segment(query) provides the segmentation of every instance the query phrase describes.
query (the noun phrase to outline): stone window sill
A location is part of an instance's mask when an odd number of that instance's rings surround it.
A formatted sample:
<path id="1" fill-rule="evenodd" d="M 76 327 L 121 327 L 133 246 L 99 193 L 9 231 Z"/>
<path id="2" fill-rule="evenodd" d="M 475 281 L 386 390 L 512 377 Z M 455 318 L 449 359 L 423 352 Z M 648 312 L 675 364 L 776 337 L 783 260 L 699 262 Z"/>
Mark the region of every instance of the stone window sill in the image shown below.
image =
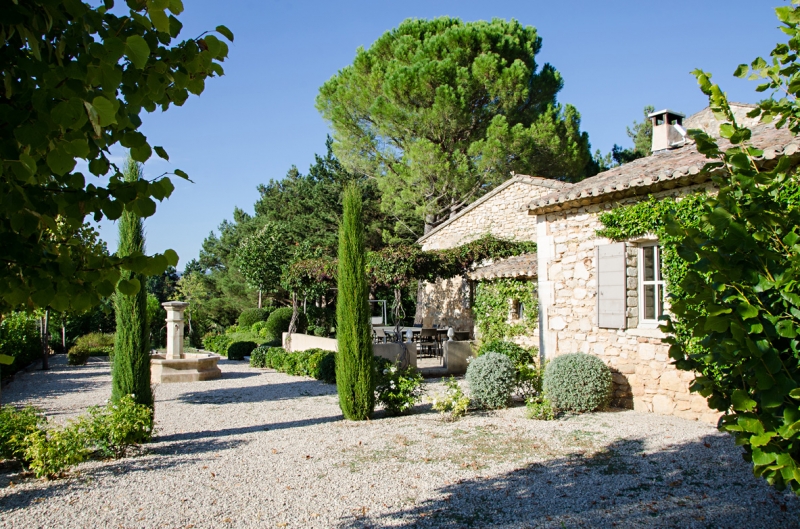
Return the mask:
<path id="1" fill-rule="evenodd" d="M 663 339 L 667 336 L 662 330 L 656 327 L 638 327 L 636 328 L 626 329 L 626 334 L 633 336 L 642 337 Z"/>

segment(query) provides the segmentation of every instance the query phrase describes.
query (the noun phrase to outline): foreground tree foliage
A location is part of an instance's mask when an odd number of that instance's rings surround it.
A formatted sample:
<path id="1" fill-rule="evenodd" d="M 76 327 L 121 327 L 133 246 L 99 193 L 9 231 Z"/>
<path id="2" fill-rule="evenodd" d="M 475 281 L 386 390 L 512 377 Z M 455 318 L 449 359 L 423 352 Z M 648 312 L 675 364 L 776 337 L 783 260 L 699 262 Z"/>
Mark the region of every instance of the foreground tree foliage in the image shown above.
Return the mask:
<path id="1" fill-rule="evenodd" d="M 131 295 L 118 291 L 114 297 L 116 324 L 114 355 L 112 366 L 112 400 L 118 402 L 124 397 L 132 395 L 135 403 L 153 407 L 153 397 L 150 383 L 149 328 L 147 318 L 147 292 L 143 285 L 135 294 Z M 145 241 L 143 220 L 132 211 L 124 211 L 119 221 L 119 234 L 118 255 L 127 256 L 135 254 L 143 255 L 145 251 Z M 143 178 L 141 165 L 129 158 L 124 170 L 125 182 L 135 183 Z M 122 272 L 122 278 L 129 282 L 142 284 L 146 280 L 143 275 L 126 270 Z"/>
<path id="2" fill-rule="evenodd" d="M 361 191 L 354 182 L 345 187 L 343 199 L 344 213 L 339 233 L 339 252 L 337 285 L 338 289 L 337 308 L 337 334 L 338 350 L 336 354 L 336 380 L 340 405 L 345 418 L 351 420 L 366 420 L 373 414 L 375 403 L 375 389 L 369 299 L 369 288 L 366 275 L 366 257 L 362 216 Z"/>
<path id="3" fill-rule="evenodd" d="M 701 226 L 694 228 L 673 219 L 667 228 L 670 235 L 678 238 L 677 253 L 691 265 L 681 287 L 686 296 L 671 303 L 675 321 L 668 324 L 673 334 L 678 323 L 688 327 L 703 347 L 697 350 L 674 338 L 670 353 L 678 368 L 700 372 L 692 388 L 707 397 L 710 406 L 725 413 L 719 427 L 733 434 L 753 464 L 755 473 L 779 489 L 787 486 L 800 494 L 800 277 L 800 211 L 796 197 L 787 197 L 787 191 L 797 190 L 797 165 L 786 155 L 775 164 L 762 159 L 763 152 L 749 145 L 751 131 L 738 125 L 722 90 L 710 81 L 710 75 L 698 70 L 695 74 L 704 93 L 709 96 L 711 109 L 722 122 L 719 134 L 733 145 L 722 151 L 715 139 L 699 131 L 690 131 L 700 151 L 713 160 L 706 168 L 718 170 L 714 179 L 720 190 L 718 196 L 709 198 Z M 781 99 L 768 99 L 748 115 L 789 128 L 795 135 L 800 129 L 800 109 L 796 103 L 800 88 L 797 54 L 800 50 L 800 11 L 795 0 L 792 6 L 776 10 L 790 41 L 773 49 L 771 64 L 761 58 L 738 68 L 736 75 L 766 80 L 757 90 L 775 90 Z"/>
<path id="4" fill-rule="evenodd" d="M 125 17 L 112 13 L 113 0 L 95 8 L 78 0 L 0 0 L 0 77 L 0 172 L 0 315 L 18 307 L 51 307 L 58 311 L 84 311 L 116 291 L 133 294 L 139 286 L 121 277 L 122 269 L 155 276 L 179 260 L 173 250 L 149 258 L 136 252 L 123 258 L 96 251 L 96 246 L 82 246 L 71 237 L 87 220 L 118 219 L 126 212 L 146 218 L 156 211 L 156 201 L 169 197 L 174 187 L 166 175 L 149 181 L 126 182 L 119 169 L 109 161 L 110 148 L 117 143 L 129 149 L 134 161 L 145 162 L 154 152 L 168 160 L 167 152 L 160 146 L 151 147 L 140 130 L 142 111 L 166 110 L 171 104 L 182 105 L 191 94 L 202 94 L 207 78 L 224 74 L 220 64 L 227 55 L 227 45 L 211 33 L 173 44 L 182 27 L 176 16 L 184 10 L 181 0 L 147 1 L 129 0 Z M 86 162 L 90 175 L 75 170 L 78 159 Z M 216 31 L 232 41 L 232 33 L 222 25 Z M 177 175 L 186 178 L 185 172 L 175 169 Z"/>
<path id="5" fill-rule="evenodd" d="M 408 20 L 379 38 L 368 50 L 359 49 L 353 64 L 341 70 L 321 87 L 317 100 L 318 109 L 335 130 L 335 153 L 350 172 L 375 178 L 381 188 L 383 210 L 402 220 L 412 210 L 427 232 L 509 177 L 511 171 L 572 180 L 582 179 L 591 158 L 587 134 L 579 132 L 580 118 L 574 107 L 557 105 L 556 96 L 563 83 L 560 75 L 549 63 L 540 69 L 534 60 L 542 45 L 535 28 L 501 20 L 468 23 L 445 17 L 432 20 Z"/>

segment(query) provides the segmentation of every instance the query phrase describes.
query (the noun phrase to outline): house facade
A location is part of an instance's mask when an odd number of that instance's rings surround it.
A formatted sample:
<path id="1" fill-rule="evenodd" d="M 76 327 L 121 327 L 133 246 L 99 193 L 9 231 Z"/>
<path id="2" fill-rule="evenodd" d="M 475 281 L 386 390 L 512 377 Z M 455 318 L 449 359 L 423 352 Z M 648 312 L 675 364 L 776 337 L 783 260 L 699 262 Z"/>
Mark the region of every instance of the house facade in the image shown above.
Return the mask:
<path id="1" fill-rule="evenodd" d="M 565 188 L 568 184 L 550 179 L 520 175 L 516 175 L 454 216 L 418 240 L 423 250 L 438 250 L 456 247 L 472 241 L 487 234 L 491 234 L 499 238 L 522 241 L 535 241 L 537 229 L 536 218 L 526 215 L 526 206 L 533 200 Z M 474 331 L 474 318 L 471 308 L 474 285 L 471 279 L 458 276 L 450 279 L 424 284 L 418 300 L 417 321 L 425 326 L 453 327 L 457 331 Z"/>
<path id="2" fill-rule="evenodd" d="M 557 187 L 547 187 L 534 178 L 525 190 L 531 195 L 522 213 L 515 207 L 524 194 L 501 190 L 445 224 L 421 239 L 424 248 L 434 248 L 436 244 L 458 245 L 489 231 L 498 236 L 537 241 L 537 276 L 539 299 L 539 322 L 538 343 L 543 359 L 580 351 L 600 357 L 612 370 L 614 382 L 614 406 L 715 422 L 720 414 L 708 408 L 705 399 L 688 391 L 694 374 L 674 368 L 657 319 L 668 309 L 660 269 L 658 241 L 652 235 L 617 243 L 597 236 L 597 231 L 603 227 L 599 217 L 602 213 L 644 200 L 671 197 L 678 200 L 692 193 L 715 192 L 705 158 L 685 135 L 686 129 L 697 128 L 718 136 L 719 125 L 708 108 L 688 118 L 668 110 L 653 114 L 655 153 L 574 184 L 552 182 Z M 780 156 L 800 157 L 800 144 L 788 131 L 758 124 L 746 117 L 751 105 L 735 105 L 736 118 L 753 129 L 752 144 L 764 150 L 763 164 Z M 443 305 L 452 313 L 460 309 L 458 323 L 466 324 L 472 319 L 467 309 L 454 308 L 468 298 L 469 290 L 462 279 L 460 300 L 450 298 L 454 285 L 429 285 L 425 290 L 434 295 L 426 309 L 430 315 Z"/>

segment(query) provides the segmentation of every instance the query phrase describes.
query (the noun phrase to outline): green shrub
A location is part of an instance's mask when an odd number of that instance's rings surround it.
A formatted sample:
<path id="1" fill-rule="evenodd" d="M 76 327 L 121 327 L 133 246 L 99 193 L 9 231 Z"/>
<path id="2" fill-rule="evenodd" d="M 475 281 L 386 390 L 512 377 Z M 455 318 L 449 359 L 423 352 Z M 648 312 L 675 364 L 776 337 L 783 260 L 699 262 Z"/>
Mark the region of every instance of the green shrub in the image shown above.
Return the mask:
<path id="1" fill-rule="evenodd" d="M 81 365 L 85 365 L 88 360 L 90 356 L 90 351 L 74 346 L 70 350 L 67 355 L 68 364 L 74 366 Z"/>
<path id="2" fill-rule="evenodd" d="M 258 345 L 258 344 L 252 341 L 235 341 L 228 346 L 227 353 L 228 360 L 243 360 L 245 356 L 249 355 Z"/>
<path id="3" fill-rule="evenodd" d="M 5 315 L 0 325 L 0 353 L 14 358 L 14 362 L 8 366 L 3 366 L 2 371 L 4 375 L 9 375 L 23 369 L 40 358 L 42 354 L 41 343 L 36 323 L 36 318 L 22 312 L 13 312 Z"/>
<path id="4" fill-rule="evenodd" d="M 320 355 L 316 365 L 315 371 L 312 374 L 313 377 L 324 382 L 331 384 L 336 384 L 336 353 L 329 351 L 322 351 L 316 354 Z"/>
<path id="5" fill-rule="evenodd" d="M 81 423 L 93 452 L 103 457 L 110 457 L 119 458 L 124 457 L 131 447 L 143 443 L 149 442 L 152 436 L 153 426 L 153 412 L 149 407 L 136 403 L 131 395 L 125 395 L 118 402 L 102 407 L 91 407 L 88 411 L 88 415 Z"/>
<path id="6" fill-rule="evenodd" d="M 227 353 L 227 349 L 231 342 L 229 336 L 224 334 L 218 334 L 212 333 L 205 336 L 203 340 L 203 345 L 204 349 L 225 356 Z"/>
<path id="7" fill-rule="evenodd" d="M 492 340 L 484 343 L 480 346 L 477 355 L 481 356 L 490 352 L 500 353 L 508 357 L 514 365 L 525 365 L 533 363 L 535 359 L 533 356 L 532 351 L 512 342 L 503 340 Z"/>
<path id="8" fill-rule="evenodd" d="M 264 345 L 261 345 L 254 349 L 250 354 L 250 367 L 263 368 L 268 367 L 266 363 L 267 361 L 267 354 L 270 348 Z"/>
<path id="9" fill-rule="evenodd" d="M 266 321 L 270 314 L 268 310 L 261 308 L 251 308 L 243 310 L 238 319 L 238 325 L 242 328 L 251 328 L 256 323 Z"/>
<path id="10" fill-rule="evenodd" d="M 108 333 L 90 333 L 78 338 L 68 353 L 68 363 L 71 365 L 84 365 L 90 356 L 107 356 L 113 360 L 115 335 Z"/>
<path id="11" fill-rule="evenodd" d="M 269 367 L 278 371 L 283 371 L 284 358 L 289 354 L 282 348 L 280 347 L 271 347 L 267 355 L 267 363 L 266 367 Z"/>
<path id="12" fill-rule="evenodd" d="M 434 398 L 432 404 L 433 409 L 444 415 L 448 415 L 447 419 L 452 421 L 466 415 L 470 402 L 469 396 L 465 395 L 457 380 L 452 375 L 445 383 L 447 389 L 444 394 L 437 394 Z"/>
<path id="13" fill-rule="evenodd" d="M 536 396 L 541 395 L 542 378 L 543 372 L 537 365 L 538 349 L 534 347 L 528 349 L 510 341 L 498 340 L 493 340 L 482 344 L 478 351 L 478 356 L 491 352 L 503 354 L 511 360 L 515 368 L 515 383 L 514 392 L 525 400 Z"/>
<path id="14" fill-rule="evenodd" d="M 136 403 L 133 395 L 124 395 L 117 402 L 101 407 L 91 407 L 87 414 L 68 422 L 64 427 L 48 427 L 46 418 L 37 410 L 33 408 L 18 410 L 10 406 L 0 407 L 0 458 L 15 459 L 28 466 L 37 477 L 55 478 L 68 468 L 91 457 L 123 457 L 132 446 L 149 441 L 152 435 L 153 425 L 152 410 L 146 405 Z"/>
<path id="15" fill-rule="evenodd" d="M 545 394 L 556 410 L 579 412 L 589 412 L 606 407 L 610 401 L 612 390 L 612 378 L 610 370 L 599 358 L 585 353 L 572 353 L 558 356 L 549 362 L 545 369 L 543 387 Z"/>
<path id="16" fill-rule="evenodd" d="M 41 411 L 32 407 L 18 409 L 10 405 L 0 407 L 0 459 L 23 459 L 25 450 L 25 438 L 39 429 L 47 422 Z"/>
<path id="17" fill-rule="evenodd" d="M 37 430 L 25 438 L 25 459 L 29 467 L 38 478 L 54 479 L 60 476 L 64 470 L 87 459 L 90 454 L 83 431 L 78 422 L 71 422 L 63 427 Z"/>
<path id="18" fill-rule="evenodd" d="M 265 329 L 266 327 L 266 321 L 259 321 L 255 323 L 250 327 L 250 332 L 256 333 L 261 337 L 266 337 Z"/>
<path id="19" fill-rule="evenodd" d="M 265 326 L 262 330 L 268 340 L 282 340 L 282 333 L 288 331 L 292 313 L 291 307 L 283 307 L 277 309 L 270 314 Z M 307 320 L 305 315 L 301 311 L 298 315 L 297 330 L 298 333 L 304 333 L 307 328 Z"/>
<path id="20" fill-rule="evenodd" d="M 527 399 L 526 403 L 526 414 L 528 418 L 538 420 L 552 420 L 555 418 L 555 414 L 552 403 L 545 397 L 535 397 Z"/>
<path id="21" fill-rule="evenodd" d="M 507 407 L 516 381 L 514 365 L 508 357 L 499 353 L 489 352 L 472 360 L 467 368 L 466 377 L 469 384 L 472 399 L 481 407 L 489 409 L 497 409 Z"/>
<path id="22" fill-rule="evenodd" d="M 416 403 L 421 400 L 423 379 L 421 374 L 412 366 L 402 369 L 399 363 L 395 364 L 383 358 L 375 356 L 376 382 L 376 400 L 383 405 L 387 415 L 401 415 L 410 413 Z"/>

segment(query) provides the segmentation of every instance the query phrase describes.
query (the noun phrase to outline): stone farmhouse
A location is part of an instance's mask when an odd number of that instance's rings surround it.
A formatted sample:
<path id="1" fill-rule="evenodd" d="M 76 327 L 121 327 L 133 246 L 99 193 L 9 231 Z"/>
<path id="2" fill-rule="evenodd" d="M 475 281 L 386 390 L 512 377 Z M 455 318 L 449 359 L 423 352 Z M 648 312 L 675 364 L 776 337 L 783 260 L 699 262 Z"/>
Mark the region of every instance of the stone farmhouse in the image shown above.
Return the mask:
<path id="1" fill-rule="evenodd" d="M 519 343 L 538 345 L 542 359 L 576 351 L 597 355 L 611 368 L 614 379 L 614 406 L 715 422 L 719 414 L 708 408 L 705 399 L 688 391 L 693 374 L 679 371 L 671 365 L 658 320 L 666 309 L 664 286 L 660 273 L 658 240 L 647 236 L 623 242 L 614 242 L 597 236 L 600 213 L 653 197 L 681 197 L 701 191 L 715 192 L 710 172 L 704 169 L 706 159 L 686 136 L 686 129 L 698 128 L 718 137 L 719 125 L 708 108 L 686 119 L 679 113 L 666 110 L 650 114 L 653 124 L 653 154 L 573 184 L 518 174 L 418 240 L 424 250 L 454 247 L 488 233 L 500 237 L 537 242 L 536 268 L 502 261 L 475 270 L 468 278 L 458 278 L 425 285 L 419 311 L 424 322 L 470 331 L 475 324 L 470 307 L 474 281 L 502 277 L 519 277 L 537 281 L 539 300 L 539 331 L 535 336 L 523 337 Z M 753 129 L 752 144 L 764 150 L 764 162 L 783 156 L 800 157 L 800 142 L 786 130 L 758 124 L 746 117 L 751 105 L 735 104 L 736 119 Z"/>

